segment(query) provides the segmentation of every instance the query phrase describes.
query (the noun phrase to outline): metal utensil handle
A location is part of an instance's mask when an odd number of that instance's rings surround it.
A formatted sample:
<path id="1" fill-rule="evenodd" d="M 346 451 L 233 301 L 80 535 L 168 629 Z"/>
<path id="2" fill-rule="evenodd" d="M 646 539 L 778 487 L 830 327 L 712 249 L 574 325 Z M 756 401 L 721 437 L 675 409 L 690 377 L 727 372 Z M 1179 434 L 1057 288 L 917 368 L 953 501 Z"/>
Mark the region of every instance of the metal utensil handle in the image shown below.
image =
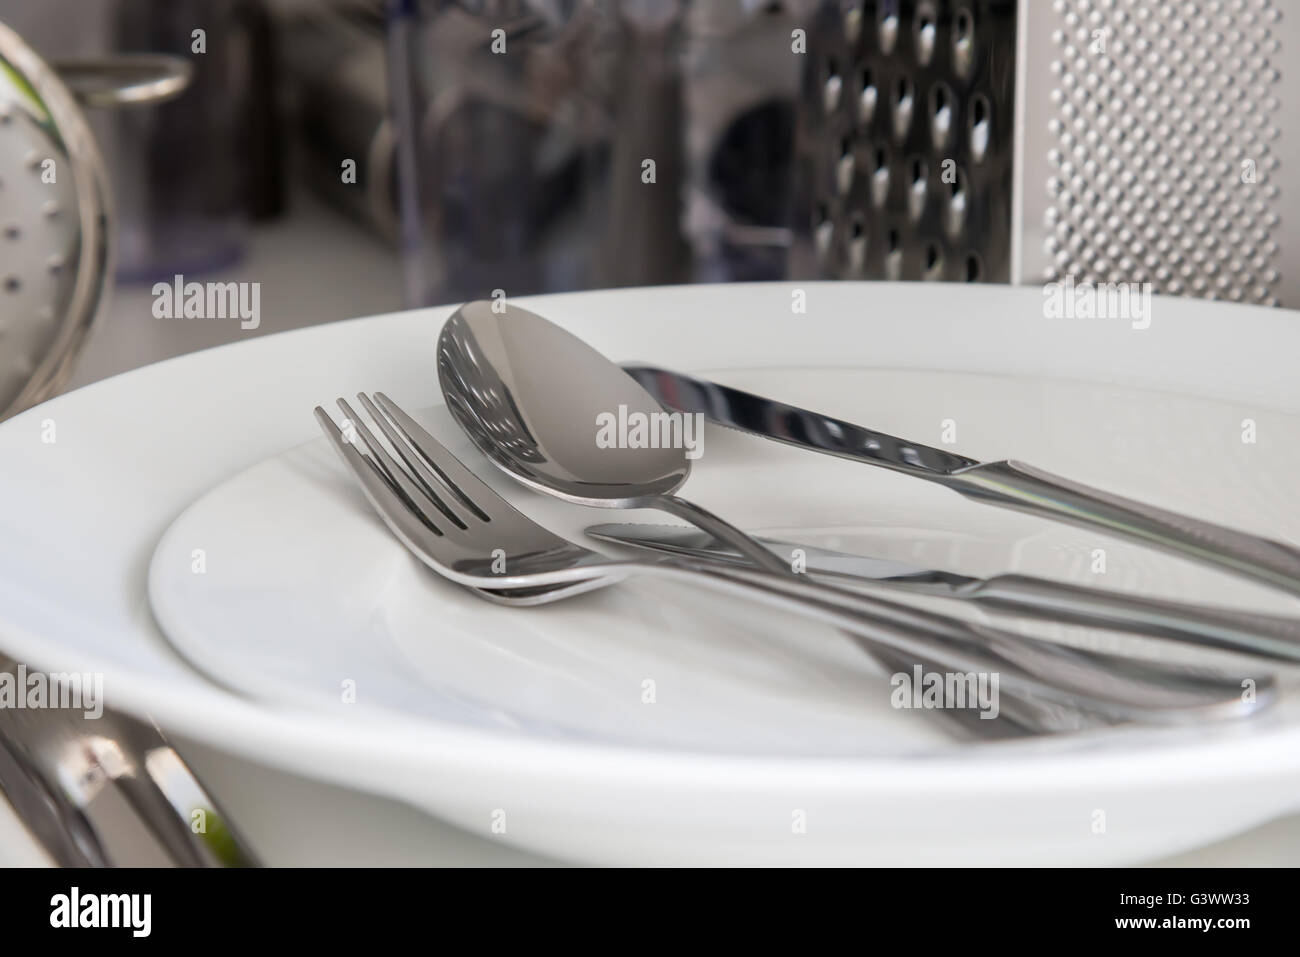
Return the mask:
<path id="1" fill-rule="evenodd" d="M 974 500 L 1085 527 L 1096 528 L 1281 589 L 1300 597 L 1300 550 L 1269 539 L 1254 536 L 1089 487 L 1015 461 L 1001 461 L 968 468 L 940 479 L 945 485 Z"/>
<path id="2" fill-rule="evenodd" d="M 81 104 L 91 107 L 118 107 L 156 104 L 169 100 L 183 92 L 189 84 L 193 73 L 193 65 L 185 58 L 164 54 L 125 54 L 93 59 L 60 61 L 51 65 Z"/>
<path id="3" fill-rule="evenodd" d="M 1140 635 L 1152 635 L 1204 646 L 1259 654 L 1276 659 L 1300 662 L 1300 619 L 1250 613 L 1128 594 L 1019 575 L 998 575 L 960 592 L 959 596 L 989 607 L 1056 621 L 1121 630 Z"/>
<path id="4" fill-rule="evenodd" d="M 759 542 L 746 533 L 715 514 L 693 503 L 674 495 L 662 495 L 654 499 L 652 504 L 708 533 L 736 550 L 758 566 L 775 573 L 793 575 L 791 566 L 773 554 Z"/>
<path id="5" fill-rule="evenodd" d="M 749 585 L 754 599 L 769 604 L 782 604 L 778 595 L 794 601 L 788 607 L 899 653 L 936 664 L 952 674 L 998 674 L 1003 689 L 1016 695 L 1126 720 L 1173 722 L 1204 719 L 1211 710 L 1226 716 L 1248 714 L 1264 703 L 1247 701 L 1236 678 L 1191 667 L 1184 668 L 1062 646 L 872 598 L 851 591 L 813 582 L 802 576 L 776 576 L 761 570 L 674 559 L 641 570 L 667 577 L 678 575 Z M 1257 687 L 1271 694 L 1272 678 L 1262 673 L 1254 678 Z"/>
<path id="6" fill-rule="evenodd" d="M 258 859 L 230 819 L 155 725 L 106 708 L 97 717 L 72 707 L 0 708 L 0 800 L 7 798 L 24 823 L 59 866 L 127 867 L 132 866 L 241 867 L 258 865 Z M 22 666 L 0 652 L 0 671 L 22 677 Z"/>

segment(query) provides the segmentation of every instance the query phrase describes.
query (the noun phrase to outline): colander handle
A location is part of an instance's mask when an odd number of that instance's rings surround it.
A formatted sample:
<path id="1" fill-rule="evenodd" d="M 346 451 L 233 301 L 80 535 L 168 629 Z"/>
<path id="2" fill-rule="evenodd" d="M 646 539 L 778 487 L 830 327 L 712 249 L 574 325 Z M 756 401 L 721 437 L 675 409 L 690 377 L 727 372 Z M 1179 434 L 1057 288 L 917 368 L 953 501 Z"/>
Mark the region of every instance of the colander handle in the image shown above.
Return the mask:
<path id="1" fill-rule="evenodd" d="M 192 64 L 184 58 L 161 54 L 127 54 L 91 59 L 82 59 L 57 62 L 51 65 L 79 102 L 84 106 L 113 108 L 157 104 L 173 98 L 186 90 L 193 73 Z"/>

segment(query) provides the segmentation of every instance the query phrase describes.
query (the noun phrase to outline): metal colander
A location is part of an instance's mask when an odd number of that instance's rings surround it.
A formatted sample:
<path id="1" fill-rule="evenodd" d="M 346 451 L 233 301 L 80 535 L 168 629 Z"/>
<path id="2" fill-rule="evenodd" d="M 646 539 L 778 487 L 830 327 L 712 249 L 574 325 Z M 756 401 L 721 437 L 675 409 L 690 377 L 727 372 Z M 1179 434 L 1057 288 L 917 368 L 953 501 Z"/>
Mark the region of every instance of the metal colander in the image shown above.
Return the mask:
<path id="1" fill-rule="evenodd" d="M 50 69 L 14 32 L 0 24 L 0 418 L 40 401 L 55 392 L 71 370 L 72 361 L 93 320 L 108 280 L 107 191 L 102 165 L 89 130 L 69 90 Z"/>
<path id="2" fill-rule="evenodd" d="M 61 64 L 57 74 L 13 31 L 0 23 L 0 420 L 54 395 L 65 382 L 109 287 L 110 276 L 110 196 L 102 160 L 78 104 L 105 107 L 147 105 L 171 98 L 184 90 L 191 76 L 191 64 L 176 57 L 150 54 L 120 55 Z"/>

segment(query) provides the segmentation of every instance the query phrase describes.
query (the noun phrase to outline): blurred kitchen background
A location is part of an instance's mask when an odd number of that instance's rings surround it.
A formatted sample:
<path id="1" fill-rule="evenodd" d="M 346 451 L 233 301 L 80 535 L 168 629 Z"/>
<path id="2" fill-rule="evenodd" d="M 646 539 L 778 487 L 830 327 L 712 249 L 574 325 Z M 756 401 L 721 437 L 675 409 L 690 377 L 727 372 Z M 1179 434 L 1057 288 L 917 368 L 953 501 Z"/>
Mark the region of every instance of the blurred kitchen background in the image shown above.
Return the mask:
<path id="1" fill-rule="evenodd" d="M 1228 4 L 983 0 L 0 0 L 0 18 L 50 62 L 142 51 L 178 54 L 194 63 L 192 85 L 170 103 L 89 113 L 115 193 L 116 288 L 69 385 L 74 386 L 181 352 L 309 324 L 479 297 L 643 284 L 833 278 L 1039 283 L 1058 277 L 1152 281 L 1160 292 L 1298 306 L 1281 264 L 1296 247 L 1296 196 L 1275 173 L 1297 150 L 1296 122 L 1280 122 L 1282 38 L 1295 35 L 1273 0 L 1229 0 Z M 261 282 L 261 326 L 154 319 L 150 284 L 180 274 L 188 280 Z M 1238 86 L 1203 78 L 1225 57 Z M 1235 181 L 1240 157 L 1258 162 L 1258 181 Z M 1157 145 L 1127 153 L 1121 141 Z"/>

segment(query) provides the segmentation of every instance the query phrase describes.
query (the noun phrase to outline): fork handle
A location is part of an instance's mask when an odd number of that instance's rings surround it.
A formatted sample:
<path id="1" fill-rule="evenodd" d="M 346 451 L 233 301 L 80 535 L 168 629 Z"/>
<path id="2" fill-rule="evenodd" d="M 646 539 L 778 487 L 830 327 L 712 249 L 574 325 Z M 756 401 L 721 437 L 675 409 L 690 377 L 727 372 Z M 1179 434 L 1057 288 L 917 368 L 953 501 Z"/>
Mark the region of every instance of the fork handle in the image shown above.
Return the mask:
<path id="1" fill-rule="evenodd" d="M 1080 526 L 1096 528 L 1278 588 L 1300 597 L 1300 550 L 1278 541 L 1251 535 L 1087 486 L 1013 460 L 976 465 L 935 479 L 974 500 Z"/>

